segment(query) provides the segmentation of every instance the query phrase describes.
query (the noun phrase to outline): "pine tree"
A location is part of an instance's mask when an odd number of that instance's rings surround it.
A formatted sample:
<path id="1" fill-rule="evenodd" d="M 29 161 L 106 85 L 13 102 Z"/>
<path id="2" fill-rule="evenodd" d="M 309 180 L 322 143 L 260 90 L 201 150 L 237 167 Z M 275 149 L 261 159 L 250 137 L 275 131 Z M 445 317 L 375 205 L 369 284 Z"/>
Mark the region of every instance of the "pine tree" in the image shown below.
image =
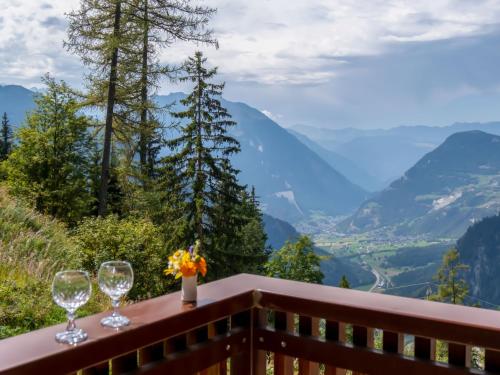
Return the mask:
<path id="1" fill-rule="evenodd" d="M 430 299 L 437 301 L 446 302 L 454 304 L 463 304 L 464 300 L 468 294 L 468 286 L 463 276 L 463 272 L 468 269 L 468 266 L 460 262 L 460 254 L 456 248 L 452 248 L 444 254 L 442 265 L 435 277 L 439 284 L 437 294 L 431 296 Z"/>
<path id="2" fill-rule="evenodd" d="M 8 118 L 7 113 L 4 112 L 1 123 L 0 136 L 0 161 L 7 159 L 7 158 L 10 153 L 12 149 L 12 131 L 10 123 Z"/>
<path id="3" fill-rule="evenodd" d="M 78 113 L 80 106 L 76 98 L 67 85 L 63 83 L 56 83 L 50 76 L 44 79 L 47 86 L 46 92 L 36 98 L 36 109 L 28 115 L 27 123 L 19 130 L 19 144 L 11 154 L 5 163 L 8 176 L 7 182 L 13 194 L 24 198 L 31 202 L 37 210 L 61 219 L 71 224 L 76 224 L 83 216 L 88 215 L 92 200 L 89 187 L 90 174 L 90 136 L 87 130 L 91 124 L 88 118 Z"/>
<path id="4" fill-rule="evenodd" d="M 347 275 L 342 275 L 339 285 L 340 289 L 341 288 L 351 289 L 350 284 L 346 276 Z"/>
<path id="5" fill-rule="evenodd" d="M 213 231 L 214 223 L 217 219 L 214 207 L 222 204 L 234 207 L 239 204 L 239 194 L 242 189 L 236 182 L 236 171 L 232 168 L 229 157 L 240 150 L 239 143 L 228 134 L 228 130 L 236 125 L 226 109 L 222 107 L 220 99 L 224 85 L 209 82 L 217 72 L 216 68 L 209 69 L 205 67 L 206 61 L 201 52 L 197 52 L 194 57 L 189 58 L 184 67 L 187 75 L 181 77 L 181 81 L 194 83 L 194 89 L 181 103 L 185 109 L 172 114 L 183 123 L 178 128 L 179 136 L 167 142 L 172 153 L 161 161 L 171 178 L 165 187 L 168 192 L 179 190 L 176 196 L 184 204 L 183 216 L 188 224 L 189 229 L 186 233 L 189 237 L 186 241 L 200 240 L 200 251 L 204 253 L 212 269 L 221 265 L 215 262 Z M 221 190 L 225 192 L 224 203 L 221 202 Z M 229 220 L 233 220 L 234 216 L 228 213 Z"/>

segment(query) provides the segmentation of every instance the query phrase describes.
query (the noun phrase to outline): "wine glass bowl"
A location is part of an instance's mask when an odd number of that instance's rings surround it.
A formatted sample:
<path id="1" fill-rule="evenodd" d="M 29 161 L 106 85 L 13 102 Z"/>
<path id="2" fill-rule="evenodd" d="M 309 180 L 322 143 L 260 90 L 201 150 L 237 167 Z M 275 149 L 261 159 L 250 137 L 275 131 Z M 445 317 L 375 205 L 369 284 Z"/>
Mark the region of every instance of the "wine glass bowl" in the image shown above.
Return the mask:
<path id="1" fill-rule="evenodd" d="M 57 342 L 74 345 L 87 339 L 87 333 L 81 329 L 77 328 L 74 321 L 75 317 L 75 313 L 77 309 L 87 303 L 90 298 L 91 292 L 91 285 L 88 273 L 84 271 L 69 270 L 56 273 L 52 285 L 52 293 L 54 302 L 59 306 L 66 310 L 68 319 L 68 324 L 64 332 L 57 333 L 55 338 Z"/>
<path id="2" fill-rule="evenodd" d="M 133 286 L 134 275 L 130 263 L 123 261 L 109 261 L 101 264 L 98 274 L 98 281 L 101 291 L 110 297 L 112 301 L 113 311 L 112 315 L 106 317 L 101 320 L 101 325 L 113 328 L 118 328 L 126 326 L 130 324 L 129 319 L 119 313 L 118 309 L 120 302 L 120 298 L 127 294 Z"/>

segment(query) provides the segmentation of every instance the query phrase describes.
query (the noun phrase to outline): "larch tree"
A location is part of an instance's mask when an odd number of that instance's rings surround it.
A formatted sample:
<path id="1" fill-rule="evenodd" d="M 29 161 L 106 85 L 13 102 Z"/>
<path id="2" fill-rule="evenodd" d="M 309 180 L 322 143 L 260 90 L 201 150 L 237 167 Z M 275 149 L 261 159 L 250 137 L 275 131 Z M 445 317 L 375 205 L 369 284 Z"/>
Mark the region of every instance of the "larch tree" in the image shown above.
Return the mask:
<path id="1" fill-rule="evenodd" d="M 212 8 L 197 6 L 192 6 L 190 0 L 129 0 L 133 9 L 132 18 L 141 35 L 140 48 L 139 65 L 137 71 L 140 90 L 140 101 L 138 105 L 139 118 L 138 123 L 138 148 L 140 171 L 143 179 L 147 180 L 153 177 L 154 171 L 155 155 L 160 124 L 158 120 L 158 112 L 163 110 L 154 102 L 153 98 L 160 80 L 164 78 L 174 79 L 179 70 L 177 66 L 162 64 L 159 60 L 158 55 L 164 49 L 179 41 L 185 41 L 209 44 L 216 44 L 211 31 L 207 29 L 207 25 L 216 10 Z"/>
<path id="2" fill-rule="evenodd" d="M 435 278 L 438 283 L 438 289 L 436 294 L 429 296 L 431 300 L 451 303 L 454 304 L 463 304 L 468 294 L 468 287 L 463 274 L 468 268 L 468 266 L 460 262 L 460 254 L 456 248 L 452 248 L 444 254 L 442 264 Z"/>
<path id="3" fill-rule="evenodd" d="M 100 180 L 98 213 L 101 217 L 106 214 L 108 201 L 108 189 L 111 175 L 110 171 L 112 139 L 114 134 L 121 132 L 124 136 L 128 135 L 128 129 L 119 129 L 119 124 L 133 116 L 133 104 L 136 100 L 138 89 L 133 86 L 136 82 L 133 78 L 138 36 L 138 31 L 130 25 L 132 7 L 124 0 L 81 0 L 79 9 L 69 14 L 68 38 L 65 44 L 67 49 L 78 55 L 89 70 L 86 80 L 89 91 L 88 98 L 88 104 L 103 108 L 105 112 L 105 117 Z"/>

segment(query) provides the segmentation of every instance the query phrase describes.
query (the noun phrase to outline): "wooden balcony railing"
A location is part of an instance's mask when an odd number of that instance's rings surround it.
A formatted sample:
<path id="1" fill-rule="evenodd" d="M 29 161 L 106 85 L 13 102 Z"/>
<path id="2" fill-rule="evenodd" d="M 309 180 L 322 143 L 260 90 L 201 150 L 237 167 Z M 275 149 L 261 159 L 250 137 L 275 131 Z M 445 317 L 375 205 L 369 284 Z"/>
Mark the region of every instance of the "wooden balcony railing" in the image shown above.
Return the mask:
<path id="1" fill-rule="evenodd" d="M 354 374 L 475 374 L 500 373 L 500 312 L 295 282 L 242 274 L 199 287 L 199 300 L 197 306 L 181 305 L 178 292 L 132 305 L 122 309 L 132 322 L 131 326 L 119 331 L 99 327 L 100 314 L 80 319 L 77 324 L 88 331 L 90 339 L 74 347 L 56 344 L 54 334 L 63 329 L 64 325 L 55 326 L 0 341 L 0 374 L 198 374 L 202 375 L 239 374 L 346 374 L 348 368 Z M 471 347 L 484 349 L 484 369 L 471 368 Z M 436 339 L 447 343 L 448 351 L 446 363 L 435 359 Z M 374 332 L 377 332 L 378 344 L 374 347 Z M 353 334 L 347 339 L 346 329 Z M 403 354 L 405 342 L 408 349 Z"/>

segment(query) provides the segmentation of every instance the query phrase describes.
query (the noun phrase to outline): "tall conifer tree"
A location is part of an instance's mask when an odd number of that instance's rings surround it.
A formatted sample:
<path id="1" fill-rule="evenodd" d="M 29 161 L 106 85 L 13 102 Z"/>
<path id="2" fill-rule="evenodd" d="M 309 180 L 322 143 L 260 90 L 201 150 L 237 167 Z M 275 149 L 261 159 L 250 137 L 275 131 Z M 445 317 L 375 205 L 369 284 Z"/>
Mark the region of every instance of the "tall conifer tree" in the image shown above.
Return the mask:
<path id="1" fill-rule="evenodd" d="M 191 0 L 131 0 L 134 9 L 133 18 L 141 34 L 140 49 L 140 65 L 138 69 L 140 91 L 139 116 L 138 145 L 140 169 L 143 178 L 150 179 L 153 172 L 151 154 L 154 153 L 155 142 L 160 124 L 156 119 L 156 114 L 160 109 L 151 97 L 155 94 L 159 80 L 165 77 L 174 79 L 177 67 L 159 63 L 158 54 L 161 49 L 168 47 L 176 41 L 192 41 L 211 44 L 217 44 L 210 31 L 205 28 L 216 9 L 190 5 Z"/>
<path id="2" fill-rule="evenodd" d="M 8 118 L 7 113 L 4 112 L 1 120 L 0 139 L 0 161 L 5 160 L 11 152 L 12 148 L 12 131 L 10 123 Z"/>
<path id="3" fill-rule="evenodd" d="M 102 107 L 105 111 L 105 118 L 99 194 L 99 206 L 98 213 L 102 216 L 107 213 L 108 189 L 110 178 L 111 152 L 112 138 L 114 134 L 127 134 L 127 129 L 120 129 L 119 125 L 131 117 L 133 110 L 133 104 L 136 99 L 138 88 L 132 86 L 135 82 L 133 78 L 136 51 L 139 32 L 130 23 L 132 8 L 127 0 L 81 0 L 80 9 L 69 14 L 69 27 L 66 47 L 78 55 L 86 66 L 90 68 L 90 72 L 87 77 L 87 82 L 89 90 L 88 104 Z"/>
<path id="4" fill-rule="evenodd" d="M 178 221 L 177 234 L 184 236 L 185 245 L 196 239 L 200 241 L 201 250 L 208 259 L 210 270 L 208 279 L 217 279 L 241 272 L 263 273 L 268 254 L 265 248 L 266 236 L 264 232 L 261 215 L 255 193 L 247 193 L 245 187 L 239 185 L 237 178 L 238 171 L 232 165 L 229 158 L 240 151 L 240 144 L 228 133 L 236 124 L 221 103 L 221 97 L 224 85 L 211 83 L 217 72 L 216 68 L 206 68 L 206 60 L 199 51 L 185 63 L 186 74 L 180 80 L 192 82 L 194 86 L 193 90 L 185 99 L 181 100 L 184 110 L 173 114 L 180 122 L 177 129 L 179 136 L 167 142 L 172 152 L 168 157 L 162 158 L 164 195 L 169 214 L 174 216 L 165 219 Z"/>

